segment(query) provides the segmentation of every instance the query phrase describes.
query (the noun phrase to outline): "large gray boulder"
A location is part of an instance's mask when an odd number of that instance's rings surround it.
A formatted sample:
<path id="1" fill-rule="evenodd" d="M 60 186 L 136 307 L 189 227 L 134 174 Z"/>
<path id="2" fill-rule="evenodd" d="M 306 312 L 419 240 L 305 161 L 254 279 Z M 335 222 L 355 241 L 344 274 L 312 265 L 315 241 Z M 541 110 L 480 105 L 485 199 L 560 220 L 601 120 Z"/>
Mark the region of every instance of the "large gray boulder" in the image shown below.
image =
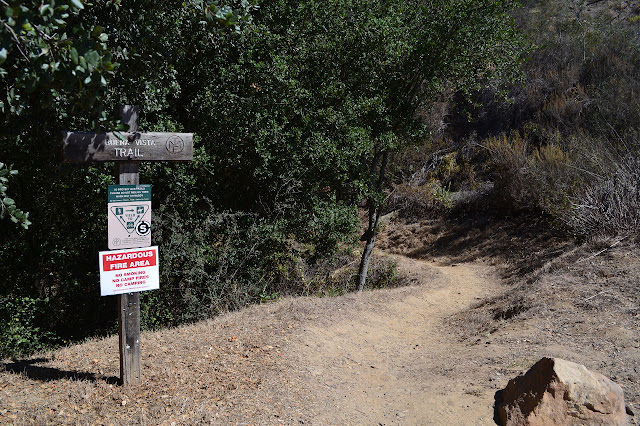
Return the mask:
<path id="1" fill-rule="evenodd" d="M 623 391 L 620 386 L 601 374 L 590 371 L 581 365 L 557 358 L 543 358 L 524 374 L 510 380 L 506 387 L 502 392 L 502 401 L 497 404 L 497 411 L 500 420 L 504 426 L 527 425 L 532 426 L 543 425 L 589 425 L 626 426 L 630 424 L 625 409 Z"/>

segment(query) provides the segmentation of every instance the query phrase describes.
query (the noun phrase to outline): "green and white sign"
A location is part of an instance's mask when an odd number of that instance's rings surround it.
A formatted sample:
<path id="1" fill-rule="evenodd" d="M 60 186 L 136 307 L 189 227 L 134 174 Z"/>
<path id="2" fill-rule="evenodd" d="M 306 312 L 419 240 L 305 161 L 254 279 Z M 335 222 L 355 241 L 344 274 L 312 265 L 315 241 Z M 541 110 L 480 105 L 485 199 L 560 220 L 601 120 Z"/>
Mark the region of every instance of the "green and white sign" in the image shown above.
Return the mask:
<path id="1" fill-rule="evenodd" d="M 145 247 L 151 246 L 151 185 L 109 185 L 108 190 L 108 249 L 121 249 Z"/>

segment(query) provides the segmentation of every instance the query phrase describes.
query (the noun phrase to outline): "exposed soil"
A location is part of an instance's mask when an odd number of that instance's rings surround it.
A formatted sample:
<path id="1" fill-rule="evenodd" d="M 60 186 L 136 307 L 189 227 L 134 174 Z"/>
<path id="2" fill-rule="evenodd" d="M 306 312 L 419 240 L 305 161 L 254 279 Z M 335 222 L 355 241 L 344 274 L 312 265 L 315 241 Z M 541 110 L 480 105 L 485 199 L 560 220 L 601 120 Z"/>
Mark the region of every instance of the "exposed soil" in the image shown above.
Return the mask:
<path id="1" fill-rule="evenodd" d="M 612 378 L 624 388 L 629 410 L 640 410 L 640 251 L 634 243 L 610 241 L 577 247 L 545 229 L 542 219 L 523 218 L 506 221 L 451 223 L 446 222 L 397 220 L 387 225 L 379 241 L 379 255 L 396 260 L 398 273 L 411 282 L 408 287 L 328 298 L 294 298 L 253 307 L 198 324 L 142 335 L 143 384 L 126 388 L 118 387 L 117 337 L 92 341 L 20 361 L 5 361 L 0 372 L 0 423 L 30 424 L 221 424 L 494 425 L 494 394 L 512 378 L 544 356 L 555 356 L 581 363 Z"/>

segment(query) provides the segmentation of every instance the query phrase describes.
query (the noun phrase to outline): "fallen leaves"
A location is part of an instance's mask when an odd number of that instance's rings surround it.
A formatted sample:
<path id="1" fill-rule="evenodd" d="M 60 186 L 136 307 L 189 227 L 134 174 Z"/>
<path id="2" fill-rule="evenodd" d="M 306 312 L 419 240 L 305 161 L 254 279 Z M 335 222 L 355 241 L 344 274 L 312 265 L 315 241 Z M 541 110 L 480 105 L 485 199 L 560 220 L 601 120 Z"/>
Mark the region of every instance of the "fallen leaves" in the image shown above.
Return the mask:
<path id="1" fill-rule="evenodd" d="M 166 424 L 215 423 L 215 419 L 226 414 L 235 419 L 240 413 L 233 408 L 256 392 L 264 392 L 264 374 L 278 370 L 282 355 L 280 345 L 284 342 L 281 331 L 294 329 L 292 322 L 273 316 L 274 323 L 252 323 L 256 318 L 252 315 L 234 323 L 214 324 L 207 322 L 179 330 L 167 330 L 145 334 L 142 349 L 143 384 L 132 388 L 126 388 L 113 384 L 119 374 L 118 345 L 117 336 L 62 349 L 45 361 L 38 363 L 38 367 L 50 374 L 46 379 L 0 370 L 0 423 L 71 423 L 104 424 L 105 417 L 115 424 L 125 424 L 133 418 L 139 418 L 150 424 Z M 273 402 L 267 409 L 253 404 L 242 406 L 254 413 L 269 412 L 273 407 Z"/>

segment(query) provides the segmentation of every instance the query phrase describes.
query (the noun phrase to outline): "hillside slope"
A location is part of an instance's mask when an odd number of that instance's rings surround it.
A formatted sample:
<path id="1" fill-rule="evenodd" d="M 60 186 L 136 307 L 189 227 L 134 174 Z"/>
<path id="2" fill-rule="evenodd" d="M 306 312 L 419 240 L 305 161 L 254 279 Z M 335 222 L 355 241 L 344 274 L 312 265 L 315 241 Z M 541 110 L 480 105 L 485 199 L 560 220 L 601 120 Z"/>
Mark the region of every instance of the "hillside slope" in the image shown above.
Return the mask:
<path id="1" fill-rule="evenodd" d="M 556 356 L 582 363 L 613 378 L 624 387 L 630 410 L 640 409 L 640 319 L 637 287 L 640 252 L 634 244 L 575 247 L 547 233 L 536 233 L 523 222 L 456 224 L 429 221 L 413 222 L 402 221 L 388 225 L 380 244 L 397 260 L 397 271 L 411 282 L 411 286 L 332 298 L 295 298 L 253 307 L 198 324 L 143 335 L 143 385 L 124 389 L 116 384 L 118 369 L 116 337 L 93 341 L 19 361 L 4 361 L 0 373 L 0 423 L 93 424 L 440 424 L 445 425 L 493 424 L 493 396 L 511 378 L 543 356 Z"/>

